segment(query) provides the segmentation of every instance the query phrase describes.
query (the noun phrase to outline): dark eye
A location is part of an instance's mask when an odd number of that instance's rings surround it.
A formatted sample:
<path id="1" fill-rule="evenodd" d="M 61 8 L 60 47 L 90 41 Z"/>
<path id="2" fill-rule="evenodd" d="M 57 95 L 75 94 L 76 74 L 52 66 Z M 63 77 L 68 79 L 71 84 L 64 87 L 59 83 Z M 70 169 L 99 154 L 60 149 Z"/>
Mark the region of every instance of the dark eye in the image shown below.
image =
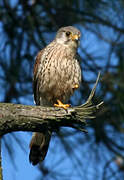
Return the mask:
<path id="1" fill-rule="evenodd" d="M 66 36 L 68 36 L 72 33 L 68 31 L 67 31 L 66 34 Z"/>

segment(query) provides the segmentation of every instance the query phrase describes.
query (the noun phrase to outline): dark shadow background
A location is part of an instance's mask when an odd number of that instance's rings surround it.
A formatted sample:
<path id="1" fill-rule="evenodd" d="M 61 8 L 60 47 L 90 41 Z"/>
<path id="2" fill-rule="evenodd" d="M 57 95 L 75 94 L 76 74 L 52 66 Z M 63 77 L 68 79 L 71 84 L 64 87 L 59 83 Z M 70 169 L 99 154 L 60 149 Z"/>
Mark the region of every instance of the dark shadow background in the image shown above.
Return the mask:
<path id="1" fill-rule="evenodd" d="M 62 26 L 72 25 L 78 27 L 82 33 L 81 41 L 79 51 L 82 61 L 81 65 L 83 74 L 83 79 L 80 90 L 76 92 L 70 103 L 74 105 L 81 104 L 86 100 L 95 81 L 99 71 L 101 71 L 101 77 L 94 100 L 94 104 L 104 99 L 105 104 L 103 108 L 99 113 L 96 119 L 89 121 L 88 134 L 84 134 L 78 131 L 67 128 L 62 128 L 53 136 L 48 155 L 45 161 L 37 167 L 39 171 L 35 179 L 32 175 L 32 179 L 53 180 L 73 180 L 77 179 L 94 180 L 109 180 L 124 179 L 124 128 L 124 0 L 93 0 L 17 0 L 1 0 L 0 3 L 0 102 L 17 103 L 33 105 L 32 82 L 32 76 L 33 66 L 36 54 L 41 49 L 53 39 L 56 31 Z M 30 133 L 12 133 L 3 137 L 2 146 L 2 152 L 7 158 L 5 162 L 3 156 L 3 170 L 8 166 L 9 174 L 12 174 L 12 179 L 20 180 L 18 176 L 14 177 L 15 171 L 20 171 L 17 167 L 20 162 L 16 154 L 16 151 L 20 152 L 20 159 L 26 157 L 27 164 L 31 166 L 28 162 L 28 145 L 30 137 Z M 25 165 L 25 174 L 23 179 L 27 179 L 25 175 L 32 172 L 27 171 Z M 7 175 L 8 171 L 4 170 L 4 175 Z M 9 168 L 12 164 L 13 168 Z M 18 159 L 18 164 L 16 159 Z"/>

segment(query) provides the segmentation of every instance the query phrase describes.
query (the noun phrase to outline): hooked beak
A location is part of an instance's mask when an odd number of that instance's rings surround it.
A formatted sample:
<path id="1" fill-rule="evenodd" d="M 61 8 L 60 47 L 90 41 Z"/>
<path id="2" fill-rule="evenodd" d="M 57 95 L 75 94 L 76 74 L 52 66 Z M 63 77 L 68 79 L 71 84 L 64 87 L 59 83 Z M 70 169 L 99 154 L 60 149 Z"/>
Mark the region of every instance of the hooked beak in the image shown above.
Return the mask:
<path id="1" fill-rule="evenodd" d="M 80 37 L 80 35 L 74 34 L 76 35 L 71 35 L 71 39 L 74 41 L 78 41 Z"/>

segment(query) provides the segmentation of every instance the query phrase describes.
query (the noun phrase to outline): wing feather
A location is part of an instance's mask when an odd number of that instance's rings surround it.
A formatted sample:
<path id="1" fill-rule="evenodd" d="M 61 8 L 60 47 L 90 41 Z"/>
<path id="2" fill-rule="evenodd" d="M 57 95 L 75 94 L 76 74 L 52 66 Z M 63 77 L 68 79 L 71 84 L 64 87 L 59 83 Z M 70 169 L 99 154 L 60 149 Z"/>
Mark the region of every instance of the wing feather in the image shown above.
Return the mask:
<path id="1" fill-rule="evenodd" d="M 39 80 L 39 73 L 38 69 L 41 63 L 42 57 L 44 50 L 43 48 L 38 54 L 36 57 L 35 64 L 34 63 L 33 77 L 33 88 L 34 98 L 36 105 L 40 105 L 39 98 L 37 98 L 38 94 L 38 86 L 39 82 L 38 84 Z"/>

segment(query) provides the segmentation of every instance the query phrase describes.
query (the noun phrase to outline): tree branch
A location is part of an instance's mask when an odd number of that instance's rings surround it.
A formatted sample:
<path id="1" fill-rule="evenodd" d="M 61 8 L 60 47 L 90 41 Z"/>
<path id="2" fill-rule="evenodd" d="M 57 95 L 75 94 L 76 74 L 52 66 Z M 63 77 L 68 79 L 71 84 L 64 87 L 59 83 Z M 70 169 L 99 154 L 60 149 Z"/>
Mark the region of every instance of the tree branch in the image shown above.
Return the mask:
<path id="1" fill-rule="evenodd" d="M 72 127 L 77 129 L 81 131 L 85 131 L 84 127 L 86 123 L 86 119 L 88 119 L 95 118 L 94 114 L 99 108 L 103 103 L 104 102 L 102 102 L 97 105 L 93 105 L 92 103 L 92 99 L 94 95 L 99 78 L 100 74 L 100 72 L 98 76 L 98 77 L 89 97 L 87 101 L 83 105 L 75 107 L 69 108 L 65 110 L 61 108 L 50 107 L 32 106 L 23 105 L 19 104 L 1 103 L 0 104 L 0 136 L 1 136 L 7 133 L 15 131 L 32 131 L 37 132 L 44 131 L 47 129 L 52 129 L 52 131 L 56 131 L 60 126 Z"/>

